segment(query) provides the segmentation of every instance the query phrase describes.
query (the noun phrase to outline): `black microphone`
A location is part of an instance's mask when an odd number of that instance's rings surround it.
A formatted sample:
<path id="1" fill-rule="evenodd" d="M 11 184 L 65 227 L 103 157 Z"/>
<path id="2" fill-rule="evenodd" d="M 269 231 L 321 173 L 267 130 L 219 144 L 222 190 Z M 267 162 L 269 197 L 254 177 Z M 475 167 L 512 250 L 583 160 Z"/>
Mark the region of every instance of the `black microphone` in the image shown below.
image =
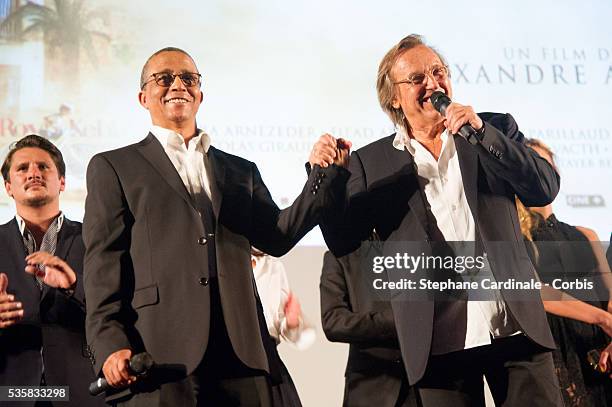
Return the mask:
<path id="1" fill-rule="evenodd" d="M 145 352 L 134 355 L 129 361 L 128 368 L 129 373 L 135 376 L 140 377 L 146 376 L 153 367 L 154 363 L 152 356 Z M 112 386 L 107 382 L 106 378 L 99 378 L 95 381 L 89 384 L 89 393 L 94 396 L 95 396 L 112 388 Z"/>
<path id="2" fill-rule="evenodd" d="M 450 98 L 442 91 L 434 91 L 430 97 L 430 100 L 435 109 L 439 112 L 444 116 L 446 116 L 446 110 L 452 102 Z M 478 133 L 470 124 L 465 124 L 460 128 L 459 133 L 461 136 L 470 142 L 470 144 L 475 145 L 479 143 Z"/>

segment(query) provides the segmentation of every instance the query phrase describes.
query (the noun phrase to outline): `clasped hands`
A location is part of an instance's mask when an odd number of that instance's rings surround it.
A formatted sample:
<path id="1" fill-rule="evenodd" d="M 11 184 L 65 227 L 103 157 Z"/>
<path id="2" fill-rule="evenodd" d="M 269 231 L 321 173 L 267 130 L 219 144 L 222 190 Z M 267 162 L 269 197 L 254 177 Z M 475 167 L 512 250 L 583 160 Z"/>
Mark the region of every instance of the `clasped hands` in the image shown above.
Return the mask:
<path id="1" fill-rule="evenodd" d="M 75 287 L 77 278 L 73 269 L 62 259 L 47 252 L 39 251 L 26 256 L 26 266 L 24 271 L 29 274 L 37 276 L 43 283 L 51 287 L 57 288 L 70 289 Z M 15 296 L 7 292 L 9 282 L 8 277 L 5 273 L 0 273 L 0 329 L 13 325 L 23 318 L 24 312 L 22 303 L 15 299 Z"/>
<path id="2" fill-rule="evenodd" d="M 333 164 L 346 168 L 348 167 L 349 156 L 352 143 L 348 140 L 340 138 L 336 138 L 326 132 L 318 140 L 313 147 L 309 157 L 309 162 L 311 166 L 318 165 L 323 168 L 325 168 Z"/>

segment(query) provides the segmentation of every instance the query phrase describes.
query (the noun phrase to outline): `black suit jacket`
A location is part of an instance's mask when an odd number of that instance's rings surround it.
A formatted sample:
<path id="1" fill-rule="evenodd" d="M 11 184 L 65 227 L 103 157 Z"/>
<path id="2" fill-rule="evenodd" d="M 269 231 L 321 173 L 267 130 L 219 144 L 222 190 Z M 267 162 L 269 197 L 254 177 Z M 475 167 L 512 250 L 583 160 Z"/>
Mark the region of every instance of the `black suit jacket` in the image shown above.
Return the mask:
<path id="1" fill-rule="evenodd" d="M 375 292 L 368 287 L 369 274 L 364 267 L 372 255 L 380 255 L 375 243 L 367 241 L 357 251 L 337 259 L 330 251 L 325 253 L 320 285 L 321 314 L 323 330 L 330 341 L 350 343 L 349 353 L 345 375 L 344 406 L 395 406 L 398 400 L 402 383 L 407 381 L 397 338 L 392 310 L 390 304 L 382 298 L 378 298 Z"/>
<path id="2" fill-rule="evenodd" d="M 95 368 L 98 373 L 109 354 L 123 348 L 148 351 L 158 364 L 174 365 L 188 375 L 198 366 L 207 347 L 210 318 L 209 270 L 204 225 L 180 177 L 157 139 L 150 134 L 139 143 L 96 155 L 89 164 L 87 176 L 88 192 L 84 222 L 85 258 L 85 285 L 88 301 L 86 326 L 88 341 L 95 354 Z M 278 210 L 254 163 L 211 147 L 207 155 L 214 213 L 216 218 L 215 240 L 218 282 L 224 319 L 233 349 L 243 363 L 251 368 L 269 371 L 259 328 L 249 247 L 255 246 L 269 254 L 279 256 L 287 252 L 319 221 L 319 213 L 331 198 L 330 191 L 337 172 L 335 167 L 312 172 L 301 194 L 289 208 Z"/>
<path id="3" fill-rule="evenodd" d="M 534 277 L 534 270 L 523 245 L 514 199 L 516 194 L 526 206 L 543 206 L 553 201 L 559 189 L 559 176 L 550 165 L 524 144 L 524 137 L 510 114 L 480 113 L 486 125 L 482 142 L 475 146 L 458 136 L 454 136 L 466 197 L 476 225 L 477 239 L 487 253 L 493 274 L 497 281 L 513 278 L 523 281 Z M 428 242 L 433 238 L 428 234 L 426 205 L 418 183 L 413 157 L 407 152 L 395 149 L 392 144 L 394 134 L 355 151 L 351 157 L 349 168 L 351 173 L 347 186 L 347 194 L 344 213 L 327 213 L 322 228 L 328 246 L 338 257 L 351 252 L 375 229 L 384 242 Z M 425 371 L 431 348 L 434 316 L 434 301 L 411 301 L 404 298 L 392 303 L 400 346 L 411 385 L 419 380 Z M 535 342 L 547 348 L 555 348 L 550 332 L 538 292 L 526 292 L 521 301 L 510 301 L 506 291 L 502 289 L 501 294 L 522 331 Z M 461 327 L 449 326 L 449 335 Z"/>
<path id="4" fill-rule="evenodd" d="M 40 385 L 44 357 L 44 374 L 47 385 L 70 387 L 70 405 L 76 406 L 103 405 L 102 400 L 93 398 L 88 392 L 88 384 L 95 379 L 88 355 L 85 339 L 85 306 L 83 284 L 83 265 L 84 247 L 81 235 L 81 224 L 65 219 L 59 232 L 55 255 L 66 261 L 77 274 L 77 285 L 74 293 L 71 297 L 62 291 L 45 285 L 41 292 L 32 276 L 24 272 L 26 252 L 16 219 L 8 223 L 0 226 L 0 271 L 7 274 L 9 280 L 8 293 L 13 294 L 16 300 L 22 302 L 24 311 L 23 319 L 17 324 L 5 329 L 0 329 L 0 386 L 19 385 L 36 386 Z M 43 352 L 42 358 L 40 350 L 42 346 Z"/>

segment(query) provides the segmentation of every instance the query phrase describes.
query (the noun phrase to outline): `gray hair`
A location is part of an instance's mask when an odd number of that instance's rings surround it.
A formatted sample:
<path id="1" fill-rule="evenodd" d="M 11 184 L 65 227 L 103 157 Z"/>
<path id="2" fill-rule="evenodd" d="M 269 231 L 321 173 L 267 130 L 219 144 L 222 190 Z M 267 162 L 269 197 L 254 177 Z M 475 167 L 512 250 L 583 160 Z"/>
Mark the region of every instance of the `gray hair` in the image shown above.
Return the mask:
<path id="1" fill-rule="evenodd" d="M 408 130 L 410 126 L 400 106 L 396 109 L 393 105 L 393 100 L 395 96 L 395 88 L 390 77 L 390 72 L 400 56 L 405 52 L 418 46 L 425 46 L 431 49 L 440 59 L 443 64 L 447 65 L 445 58 L 435 49 L 426 44 L 422 36 L 417 34 L 411 34 L 401 40 L 388 51 L 381 61 L 379 66 L 376 85 L 379 102 L 383 110 L 390 118 L 393 123 L 397 126 L 402 127 Z"/>

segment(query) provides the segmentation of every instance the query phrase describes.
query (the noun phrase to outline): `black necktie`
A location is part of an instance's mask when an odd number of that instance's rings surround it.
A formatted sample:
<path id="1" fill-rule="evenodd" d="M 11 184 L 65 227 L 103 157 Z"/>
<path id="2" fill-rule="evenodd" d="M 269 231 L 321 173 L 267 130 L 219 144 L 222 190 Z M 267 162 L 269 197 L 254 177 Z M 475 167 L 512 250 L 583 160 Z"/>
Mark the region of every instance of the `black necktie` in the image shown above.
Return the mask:
<path id="1" fill-rule="evenodd" d="M 40 248 L 37 250 L 35 240 L 32 233 L 26 228 L 24 231 L 24 242 L 29 255 L 37 251 L 43 251 L 54 254 L 57 246 L 58 223 L 56 218 L 49 226 L 43 237 Z M 35 281 L 41 292 L 43 288 L 43 280 L 37 275 L 35 275 Z M 36 266 L 42 271 L 44 271 L 44 266 L 40 264 Z"/>

